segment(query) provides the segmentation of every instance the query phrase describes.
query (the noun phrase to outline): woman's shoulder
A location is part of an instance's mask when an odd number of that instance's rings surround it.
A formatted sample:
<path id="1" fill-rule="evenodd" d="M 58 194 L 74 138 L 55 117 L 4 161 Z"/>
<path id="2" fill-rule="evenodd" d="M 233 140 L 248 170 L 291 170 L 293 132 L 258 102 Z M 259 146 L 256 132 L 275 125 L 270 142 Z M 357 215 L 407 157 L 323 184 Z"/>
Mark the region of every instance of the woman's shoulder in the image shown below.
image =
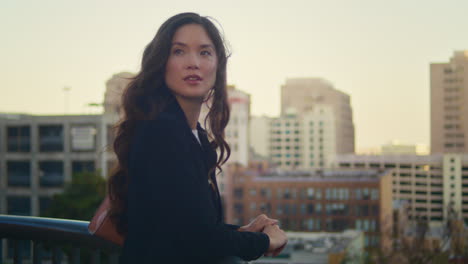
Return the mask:
<path id="1" fill-rule="evenodd" d="M 170 135 L 178 131 L 179 125 L 177 120 L 167 115 L 161 115 L 156 118 L 149 120 L 139 120 L 136 122 L 135 135 L 139 136 L 150 135 Z"/>
<path id="2" fill-rule="evenodd" d="M 154 147 L 156 145 L 160 147 L 168 147 L 175 144 L 179 140 L 180 134 L 175 123 L 169 120 L 165 119 L 159 119 L 155 120 L 141 120 L 137 121 L 134 132 L 132 141 L 132 145 L 138 149 L 142 149 Z"/>

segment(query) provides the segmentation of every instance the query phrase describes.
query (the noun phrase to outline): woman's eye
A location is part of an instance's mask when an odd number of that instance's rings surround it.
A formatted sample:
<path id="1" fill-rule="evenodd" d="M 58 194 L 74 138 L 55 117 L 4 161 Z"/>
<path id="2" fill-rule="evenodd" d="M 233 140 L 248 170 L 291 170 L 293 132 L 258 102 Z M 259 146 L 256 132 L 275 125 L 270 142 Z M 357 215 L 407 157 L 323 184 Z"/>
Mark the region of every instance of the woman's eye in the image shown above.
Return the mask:
<path id="1" fill-rule="evenodd" d="M 179 49 L 174 49 L 173 52 L 173 54 L 178 55 L 182 54 L 183 52 L 183 50 Z"/>
<path id="2" fill-rule="evenodd" d="M 201 50 L 201 55 L 204 55 L 211 56 L 211 52 L 206 50 L 202 51 Z"/>

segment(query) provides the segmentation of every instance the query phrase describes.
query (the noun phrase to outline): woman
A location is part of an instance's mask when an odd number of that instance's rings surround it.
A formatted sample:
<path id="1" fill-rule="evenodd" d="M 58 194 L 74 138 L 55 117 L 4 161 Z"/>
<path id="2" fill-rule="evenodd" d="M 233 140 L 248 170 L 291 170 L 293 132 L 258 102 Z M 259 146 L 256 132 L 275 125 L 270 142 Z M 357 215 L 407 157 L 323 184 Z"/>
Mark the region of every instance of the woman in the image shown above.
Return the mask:
<path id="1" fill-rule="evenodd" d="M 261 215 L 248 225 L 240 227 L 223 223 L 220 199 L 214 172 L 229 158 L 230 149 L 224 138 L 224 131 L 229 118 L 226 87 L 226 69 L 227 57 L 223 41 L 217 29 L 210 20 L 193 13 L 183 13 L 170 18 L 161 26 L 153 40 L 146 47 L 143 56 L 141 70 L 129 85 L 123 95 L 124 118 L 118 125 L 114 148 L 119 164 L 109 181 L 109 192 L 111 200 L 111 216 L 119 232 L 126 237 L 120 263 L 215 263 L 227 256 L 238 256 L 248 261 L 264 255 L 278 255 L 288 240 L 283 231 L 277 226 L 277 221 Z M 212 102 L 207 118 L 212 141 L 209 142 L 207 133 L 197 122 L 202 104 L 210 98 Z M 218 159 L 216 149 L 220 154 Z"/>

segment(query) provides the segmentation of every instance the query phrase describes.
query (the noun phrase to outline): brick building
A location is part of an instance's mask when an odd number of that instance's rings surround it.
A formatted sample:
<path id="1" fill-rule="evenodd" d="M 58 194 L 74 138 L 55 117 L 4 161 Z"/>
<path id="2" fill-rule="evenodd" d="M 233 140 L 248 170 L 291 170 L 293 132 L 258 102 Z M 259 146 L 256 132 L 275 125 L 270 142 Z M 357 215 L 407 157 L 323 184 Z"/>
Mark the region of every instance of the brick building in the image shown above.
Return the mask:
<path id="1" fill-rule="evenodd" d="M 391 176 L 388 171 L 347 171 L 343 170 L 329 171 L 272 171 L 257 163 L 247 168 L 237 165 L 232 165 L 228 168 L 227 177 L 232 187 L 226 194 L 226 222 L 242 225 L 247 223 L 252 219 L 262 213 L 272 218 L 280 220 L 280 224 L 283 229 L 289 231 L 314 231 L 340 232 L 348 229 L 357 229 L 365 232 L 365 246 L 373 246 L 378 245 L 381 239 L 379 234 L 389 231 L 392 225 L 392 185 Z M 387 244 L 382 239 L 382 245 Z"/>

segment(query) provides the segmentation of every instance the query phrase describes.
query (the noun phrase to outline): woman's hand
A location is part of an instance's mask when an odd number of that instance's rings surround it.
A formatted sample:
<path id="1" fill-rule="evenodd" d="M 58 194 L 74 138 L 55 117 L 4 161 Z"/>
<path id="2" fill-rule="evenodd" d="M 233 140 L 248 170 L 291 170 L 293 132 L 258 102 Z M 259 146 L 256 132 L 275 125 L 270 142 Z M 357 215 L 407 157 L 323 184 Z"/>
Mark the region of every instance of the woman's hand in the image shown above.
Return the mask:
<path id="1" fill-rule="evenodd" d="M 287 237 L 284 231 L 279 228 L 278 225 L 269 225 L 264 228 L 263 233 L 267 234 L 270 240 L 270 244 L 268 250 L 264 255 L 267 256 L 276 256 L 283 250 L 287 243 Z"/>
<path id="2" fill-rule="evenodd" d="M 270 225 L 274 225 L 278 224 L 278 220 L 269 218 L 264 214 L 262 214 L 258 216 L 247 225 L 245 225 L 239 228 L 238 231 L 249 232 L 262 232 L 266 226 Z"/>

